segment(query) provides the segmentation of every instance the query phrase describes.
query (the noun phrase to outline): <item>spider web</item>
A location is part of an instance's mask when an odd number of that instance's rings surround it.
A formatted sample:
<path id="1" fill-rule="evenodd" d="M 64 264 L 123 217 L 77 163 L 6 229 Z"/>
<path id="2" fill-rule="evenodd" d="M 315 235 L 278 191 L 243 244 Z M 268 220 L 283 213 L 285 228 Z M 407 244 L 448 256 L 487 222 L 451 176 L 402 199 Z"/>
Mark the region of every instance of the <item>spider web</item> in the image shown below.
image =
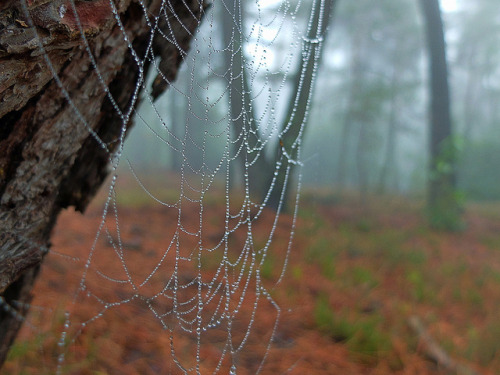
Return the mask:
<path id="1" fill-rule="evenodd" d="M 182 49 L 172 34 L 161 36 L 176 47 L 183 60 L 177 79 L 172 83 L 163 71 L 161 61 L 149 54 L 142 60 L 129 40 L 114 2 L 109 2 L 117 24 L 139 71 L 129 107 L 121 111 L 112 94 L 105 88 L 109 100 L 123 123 L 116 153 L 109 154 L 111 170 L 97 228 L 80 228 L 92 231 L 94 239 L 86 254 L 74 254 L 63 249 L 51 250 L 51 255 L 72 264 L 79 280 L 70 303 L 65 306 L 57 348 L 57 373 L 65 373 L 72 358 L 71 353 L 88 332 L 120 317 L 123 308 L 131 309 L 148 322 L 133 321 L 129 324 L 156 325 L 158 340 L 168 341 L 169 351 L 164 354 L 172 373 L 258 373 L 262 371 L 280 320 L 281 308 L 273 297 L 273 291 L 284 275 L 293 237 L 300 190 L 300 173 L 294 177 L 291 171 L 300 166 L 301 140 L 313 85 L 305 80 L 314 80 L 322 42 L 312 16 L 325 11 L 325 2 L 220 0 L 215 2 L 206 10 L 199 29 L 192 39 L 189 54 Z M 127 193 L 120 187 L 123 181 L 133 184 L 157 209 L 157 214 L 131 219 L 120 205 L 120 198 Z M 143 233 L 142 224 L 154 225 L 162 227 L 155 240 L 165 244 L 147 254 L 142 243 L 138 252 L 130 241 L 130 233 L 140 231 L 146 243 L 151 233 Z M 44 51 L 48 65 L 66 100 L 103 149 L 108 146 L 90 127 L 59 79 L 48 54 Z M 163 1 L 161 10 L 156 17 L 149 17 L 149 50 L 156 34 L 164 32 L 157 25 L 172 18 L 170 1 Z M 149 152 L 157 169 L 155 179 L 145 170 L 143 159 Z M 104 81 L 86 38 L 81 38 L 103 87 Z M 306 107 L 289 145 L 283 141 L 291 136 L 299 106 Z M 253 368 L 240 359 L 240 353 L 250 350 L 255 351 Z M 168 83 L 168 91 L 156 98 L 155 82 Z M 131 118 L 136 125 L 126 143 L 125 128 Z M 256 321 L 266 321 L 267 330 L 255 329 Z M 296 67 L 313 64 L 312 75 Z M 285 240 L 276 234 L 279 228 L 289 231 Z M 39 329 L 28 318 L 26 323 L 31 330 Z M 66 11 L 78 13 L 73 1 Z M 290 184 L 294 185 L 292 200 L 287 193 Z M 282 214 L 288 201 L 290 214 Z M 271 266 L 274 277 L 264 275 Z M 148 5 L 139 0 L 146 15 Z M 127 334 L 127 322 L 123 322 L 123 335 Z M 270 209 L 273 196 L 279 197 Z M 143 69 L 149 61 L 149 72 Z"/>

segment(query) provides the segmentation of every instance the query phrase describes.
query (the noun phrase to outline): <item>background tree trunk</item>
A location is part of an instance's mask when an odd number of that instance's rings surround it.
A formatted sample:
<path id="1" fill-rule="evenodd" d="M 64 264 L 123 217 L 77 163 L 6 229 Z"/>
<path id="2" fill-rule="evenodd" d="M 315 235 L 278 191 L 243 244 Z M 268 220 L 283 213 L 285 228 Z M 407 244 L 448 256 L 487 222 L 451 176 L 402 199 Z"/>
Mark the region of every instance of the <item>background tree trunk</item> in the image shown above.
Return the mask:
<path id="1" fill-rule="evenodd" d="M 457 229 L 462 225 L 460 216 L 461 210 L 458 200 L 456 188 L 456 153 L 454 144 L 450 114 L 450 100 L 446 54 L 443 25 L 441 17 L 441 13 L 438 0 L 419 0 L 425 21 L 429 59 L 430 115 L 430 162 L 429 169 L 428 202 L 429 219 L 431 226 L 442 229 Z"/>
<path id="2" fill-rule="evenodd" d="M 281 134 L 280 141 L 277 147 L 281 148 L 280 155 L 284 155 L 279 161 L 280 164 L 268 202 L 268 206 L 276 211 L 281 204 L 284 211 L 288 209 L 287 205 L 291 187 L 290 180 L 293 176 L 299 155 L 298 151 L 302 140 L 309 113 L 311 96 L 314 90 L 314 77 L 321 59 L 329 24 L 335 9 L 337 0 L 315 0 L 312 5 L 307 33 L 302 45 L 302 56 L 295 74 L 292 95 L 287 113 L 281 127 Z M 274 174 L 269 177 L 269 181 L 274 180 Z"/>
<path id="3" fill-rule="evenodd" d="M 275 166 L 268 162 L 262 150 L 258 119 L 255 113 L 251 95 L 251 88 L 249 82 L 249 74 L 244 51 L 245 42 L 244 37 L 245 14 L 246 10 L 244 4 L 238 0 L 228 0 L 219 11 L 223 44 L 225 49 L 224 58 L 224 64 L 227 70 L 225 78 L 229 86 L 229 102 L 232 131 L 235 142 L 233 146 L 233 152 L 237 155 L 239 171 L 244 184 L 248 185 L 248 190 L 252 197 L 258 200 L 265 196 L 268 186 L 267 172 Z"/>
<path id="4" fill-rule="evenodd" d="M 72 205 L 82 212 L 106 177 L 109 165 L 123 132 L 131 125 L 130 116 L 137 103 L 137 91 L 151 60 L 158 56 L 163 58 L 159 66 L 162 72 L 153 84 L 153 96 L 157 97 L 176 76 L 178 67 L 189 46 L 189 42 L 200 21 L 204 8 L 202 0 L 171 1 L 166 5 L 159 0 L 143 1 L 148 11 L 148 18 L 139 3 L 122 0 L 114 2 L 130 43 L 125 40 L 109 0 L 80 1 L 64 0 L 4 0 L 0 6 L 0 223 L 0 305 L 0 365 L 5 360 L 7 352 L 19 329 L 31 298 L 30 292 L 42 260 L 50 246 L 50 234 L 60 210 Z M 159 27 L 168 38 L 177 42 L 175 46 L 164 37 L 151 39 L 151 25 L 160 13 Z"/>

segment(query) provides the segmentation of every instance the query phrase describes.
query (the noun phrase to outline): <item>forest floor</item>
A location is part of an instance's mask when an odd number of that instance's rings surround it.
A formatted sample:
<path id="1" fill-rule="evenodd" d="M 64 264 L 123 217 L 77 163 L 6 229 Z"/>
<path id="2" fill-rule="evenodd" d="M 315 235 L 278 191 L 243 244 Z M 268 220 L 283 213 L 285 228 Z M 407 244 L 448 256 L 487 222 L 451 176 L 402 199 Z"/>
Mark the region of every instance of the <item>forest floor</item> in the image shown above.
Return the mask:
<path id="1" fill-rule="evenodd" d="M 461 233 L 440 233 L 427 229 L 418 203 L 399 198 L 381 197 L 369 199 L 367 204 L 361 206 L 354 197 L 315 193 L 313 197 L 305 192 L 301 201 L 295 235 L 285 277 L 277 286 L 287 246 L 290 217 L 277 227 L 278 246 L 272 248 L 273 254 L 261 269 L 262 277 L 281 309 L 279 324 L 262 370 L 262 374 L 421 374 L 474 374 L 491 375 L 500 373 L 500 204 L 468 205 L 466 212 L 467 228 Z M 67 305 L 71 305 L 72 322 L 89 320 L 70 343 L 60 369 L 69 374 L 180 374 L 170 359 L 169 337 L 149 309 L 143 308 L 134 302 L 119 304 L 119 308 L 100 312 L 87 305 L 74 303 L 75 293 L 85 271 L 85 262 L 78 261 L 94 247 L 95 234 L 102 217 L 102 209 L 93 204 L 84 216 L 69 209 L 60 216 L 53 238 L 53 252 L 48 255 L 36 286 L 30 314 L 1 374 L 52 374 L 60 351 L 59 343 Z M 120 230 L 124 248 L 128 251 L 127 265 L 130 273 L 140 273 L 157 263 L 167 224 L 176 218 L 169 211 L 157 205 L 128 204 L 119 200 Z M 254 374 L 266 349 L 266 341 L 259 343 L 259 337 L 267 337 L 276 315 L 276 309 L 263 303 L 259 308 L 262 316 L 254 321 L 251 332 L 256 333 L 239 356 L 238 374 Z M 102 285 L 100 298 L 110 300 L 116 295 L 127 295 L 117 282 Z M 116 250 L 99 253 L 101 265 L 116 262 Z M 201 370 L 213 368 L 210 352 L 199 354 L 204 358 Z M 266 211 L 261 228 L 272 226 L 273 214 Z M 215 201 L 206 211 L 208 216 L 219 214 Z M 425 332 L 410 328 L 411 319 L 420 322 Z M 461 365 L 453 370 L 445 367 L 448 359 Z M 209 275 L 214 270 L 209 267 L 200 271 Z M 218 231 L 215 220 L 208 231 Z M 242 305 L 250 313 L 253 304 Z M 221 373 L 229 373 L 224 362 Z M 440 364 L 433 358 L 441 355 Z"/>

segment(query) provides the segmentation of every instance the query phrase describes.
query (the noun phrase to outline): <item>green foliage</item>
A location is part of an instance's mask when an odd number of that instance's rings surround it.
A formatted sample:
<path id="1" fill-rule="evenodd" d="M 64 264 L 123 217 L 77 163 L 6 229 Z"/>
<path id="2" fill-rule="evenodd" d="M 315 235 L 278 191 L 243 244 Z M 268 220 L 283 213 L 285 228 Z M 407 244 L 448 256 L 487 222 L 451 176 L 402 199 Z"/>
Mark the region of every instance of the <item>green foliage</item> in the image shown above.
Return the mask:
<path id="1" fill-rule="evenodd" d="M 294 266 L 291 271 L 293 279 L 297 281 L 301 281 L 303 278 L 303 269 L 299 266 Z"/>
<path id="2" fill-rule="evenodd" d="M 416 266 L 416 265 L 423 266 L 427 260 L 427 255 L 420 249 L 415 249 L 412 251 L 408 251 L 404 253 L 405 255 L 404 260 L 410 264 Z"/>
<path id="3" fill-rule="evenodd" d="M 441 151 L 437 158 L 434 160 L 435 167 L 433 171 L 431 171 L 431 179 L 439 179 L 445 175 L 452 175 L 455 171 L 455 166 L 459 157 L 463 151 L 464 141 L 462 137 L 458 136 L 453 136 L 446 139 L 440 146 Z"/>
<path id="4" fill-rule="evenodd" d="M 268 253 L 262 264 L 260 268 L 260 275 L 265 279 L 272 279 L 274 271 L 275 263 L 275 262 L 272 256 Z"/>
<path id="5" fill-rule="evenodd" d="M 304 220 L 305 224 L 303 228 L 306 232 L 307 235 L 311 236 L 317 234 L 318 231 L 327 226 L 327 225 L 323 218 L 317 213 L 315 209 L 309 208 L 301 208 L 299 211 L 299 217 Z"/>
<path id="6" fill-rule="evenodd" d="M 414 299 L 418 302 L 433 302 L 435 299 L 435 294 L 432 288 L 428 287 L 426 279 L 421 271 L 417 269 L 412 269 L 407 273 L 406 278 L 412 287 L 411 292 Z"/>
<path id="7" fill-rule="evenodd" d="M 471 327 L 468 332 L 468 346 L 465 355 L 469 360 L 476 362 L 484 366 L 489 365 L 494 362 L 500 364 L 500 342 L 498 339 L 500 336 L 500 323 L 497 321 L 488 324 L 482 329 Z"/>
<path id="8" fill-rule="evenodd" d="M 377 286 L 379 282 L 376 277 L 370 269 L 360 266 L 356 266 L 358 267 L 354 267 L 350 273 L 351 274 L 351 278 L 354 284 L 357 285 L 366 287 L 367 289 L 371 289 Z"/>
<path id="9" fill-rule="evenodd" d="M 351 318 L 342 314 L 336 314 L 330 307 L 328 300 L 324 295 L 317 299 L 314 312 L 315 326 L 322 332 L 326 334 L 334 340 L 340 342 L 345 342 L 353 358 L 365 363 L 376 363 L 383 356 L 390 352 L 392 345 L 390 337 L 382 331 L 380 324 L 382 318 L 376 315 Z"/>
<path id="10" fill-rule="evenodd" d="M 500 249 L 500 236 L 497 234 L 492 234 L 494 235 L 485 236 L 481 241 L 484 245 L 491 249 L 495 250 Z"/>
<path id="11" fill-rule="evenodd" d="M 431 227 L 438 230 L 451 231 L 461 231 L 466 227 L 462 217 L 462 213 L 464 209 L 465 199 L 465 194 L 461 191 L 445 185 L 441 190 L 437 199 L 435 199 L 433 203 L 430 203 L 427 210 L 428 214 L 429 223 Z"/>
<path id="12" fill-rule="evenodd" d="M 462 217 L 465 201 L 465 194 L 455 186 L 456 163 L 463 148 L 463 138 L 453 136 L 446 139 L 440 146 L 440 154 L 434 159 L 430 174 L 431 189 L 429 193 L 428 216 L 431 227 L 440 230 L 449 230 L 456 231 L 464 229 L 464 223 Z"/>
<path id="13" fill-rule="evenodd" d="M 28 354 L 32 352 L 36 352 L 39 348 L 40 343 L 42 343 L 44 339 L 42 336 L 38 336 L 34 341 L 18 341 L 13 344 L 8 352 L 7 361 L 12 361 L 18 358 L 25 358 Z"/>
<path id="14" fill-rule="evenodd" d="M 362 218 L 364 219 L 361 219 L 357 222 L 356 227 L 359 231 L 364 232 L 370 232 L 372 228 L 373 224 L 369 219 L 365 218 Z"/>
<path id="15" fill-rule="evenodd" d="M 327 279 L 332 280 L 335 278 L 336 274 L 335 260 L 335 256 L 332 254 L 330 254 L 326 257 L 325 257 L 323 262 L 321 266 L 322 274 L 322 275 L 326 277 Z"/>
<path id="16" fill-rule="evenodd" d="M 336 272 L 335 267 L 336 254 L 333 249 L 332 242 L 326 237 L 321 236 L 311 245 L 306 253 L 305 258 L 308 263 L 313 264 L 313 263 L 317 264 L 321 267 L 322 275 L 331 280 L 335 277 Z"/>

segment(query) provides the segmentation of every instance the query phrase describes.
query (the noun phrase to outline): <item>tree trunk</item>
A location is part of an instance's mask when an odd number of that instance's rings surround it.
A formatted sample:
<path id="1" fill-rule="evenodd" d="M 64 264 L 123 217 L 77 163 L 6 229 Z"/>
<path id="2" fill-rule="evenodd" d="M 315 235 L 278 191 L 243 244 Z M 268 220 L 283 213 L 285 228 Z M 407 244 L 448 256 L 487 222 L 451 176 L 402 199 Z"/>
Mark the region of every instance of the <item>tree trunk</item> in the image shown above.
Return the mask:
<path id="1" fill-rule="evenodd" d="M 19 329 L 31 298 L 31 289 L 41 263 L 50 246 L 50 234 L 60 210 L 69 206 L 83 211 L 108 173 L 108 166 L 131 123 L 130 116 L 137 103 L 138 93 L 150 61 L 156 56 L 163 58 L 159 66 L 162 72 L 153 84 L 152 95 L 157 97 L 176 76 L 178 67 L 189 46 L 189 42 L 203 12 L 203 4 L 198 0 L 170 1 L 167 7 L 161 0 L 142 1 L 148 12 L 147 19 L 141 5 L 127 0 L 110 1 L 106 0 L 81 1 L 61 0 L 4 0 L 0 6 L 0 221 L 0 297 L 0 365 L 4 359 Z M 151 27 L 160 13 L 158 26 L 175 45 L 163 37 L 151 39 Z M 120 23 L 114 16 L 119 13 Z M 126 29 L 128 42 L 123 36 Z"/>
<path id="2" fill-rule="evenodd" d="M 232 135 L 235 141 L 232 147 L 234 152 L 237 156 L 238 165 L 233 167 L 233 172 L 240 172 L 249 193 L 253 199 L 261 199 L 268 188 L 266 174 L 273 166 L 265 157 L 260 136 L 258 119 L 255 115 L 252 101 L 248 70 L 244 54 L 244 27 L 245 12 L 244 3 L 239 0 L 228 0 L 219 10 L 223 44 L 225 49 L 224 58 L 224 63 L 226 70 L 225 82 L 228 86 Z M 231 185 L 237 178 L 229 179 Z"/>
<path id="3" fill-rule="evenodd" d="M 366 208 L 368 201 L 368 195 L 370 182 L 369 179 L 369 156 L 366 150 L 367 150 L 370 141 L 369 134 L 368 124 L 364 121 L 360 121 L 359 128 L 357 140 L 357 144 L 355 156 L 355 164 L 357 173 L 360 198 L 361 205 Z"/>
<path id="4" fill-rule="evenodd" d="M 293 93 L 285 120 L 282 125 L 280 141 L 278 145 L 281 149 L 280 155 L 282 155 L 276 177 L 272 179 L 274 183 L 267 206 L 276 210 L 280 205 L 286 210 L 291 185 L 290 180 L 297 165 L 299 154 L 299 150 L 305 129 L 310 106 L 310 102 L 314 88 L 314 78 L 320 62 L 330 20 L 335 8 L 337 0 L 315 0 L 313 3 L 307 32 L 303 42 L 301 54 L 302 58 L 296 72 Z"/>
<path id="5" fill-rule="evenodd" d="M 186 118 L 181 115 L 187 112 L 186 108 L 188 107 L 187 100 L 184 96 L 175 94 L 170 96 L 170 108 L 171 112 L 170 116 L 171 122 L 171 131 L 176 140 L 175 144 L 176 146 L 180 144 L 180 140 L 184 137 L 183 131 L 184 132 L 183 128 L 186 122 Z M 171 169 L 176 173 L 180 173 L 182 168 L 182 163 L 183 163 L 181 150 L 176 148 L 172 148 L 170 153 L 172 160 Z M 183 88 L 187 93 L 187 84 L 186 83 Z"/>
<path id="6" fill-rule="evenodd" d="M 336 170 L 336 179 L 335 183 L 337 188 L 342 192 L 348 185 L 349 175 L 347 175 L 349 155 L 349 150 L 353 143 L 352 140 L 355 126 L 354 115 L 355 99 L 360 93 L 360 83 L 362 71 L 361 66 L 362 61 L 361 50 L 361 41 L 359 31 L 352 35 L 351 44 L 351 48 L 349 62 L 349 66 L 350 70 L 349 75 L 347 98 L 343 120 L 341 134 L 339 140 L 340 141 Z"/>
<path id="7" fill-rule="evenodd" d="M 390 107 L 387 136 L 387 143 L 379 181 L 379 193 L 386 193 L 390 188 L 394 191 L 398 191 L 398 180 L 397 176 L 398 168 L 396 159 L 397 151 L 397 135 L 398 131 L 397 120 L 398 105 L 397 94 L 397 85 L 400 74 L 399 70 L 399 66 L 396 65 L 393 69 L 391 81 Z M 391 180 L 390 176 L 395 176 Z"/>
<path id="8" fill-rule="evenodd" d="M 452 132 L 450 113 L 450 100 L 443 24 L 438 0 L 419 0 L 425 21 L 429 57 L 430 103 L 430 154 L 428 196 L 428 209 L 430 225 L 439 229 L 456 230 L 462 226 L 461 217 L 461 209 L 456 189 L 456 152 Z"/>

